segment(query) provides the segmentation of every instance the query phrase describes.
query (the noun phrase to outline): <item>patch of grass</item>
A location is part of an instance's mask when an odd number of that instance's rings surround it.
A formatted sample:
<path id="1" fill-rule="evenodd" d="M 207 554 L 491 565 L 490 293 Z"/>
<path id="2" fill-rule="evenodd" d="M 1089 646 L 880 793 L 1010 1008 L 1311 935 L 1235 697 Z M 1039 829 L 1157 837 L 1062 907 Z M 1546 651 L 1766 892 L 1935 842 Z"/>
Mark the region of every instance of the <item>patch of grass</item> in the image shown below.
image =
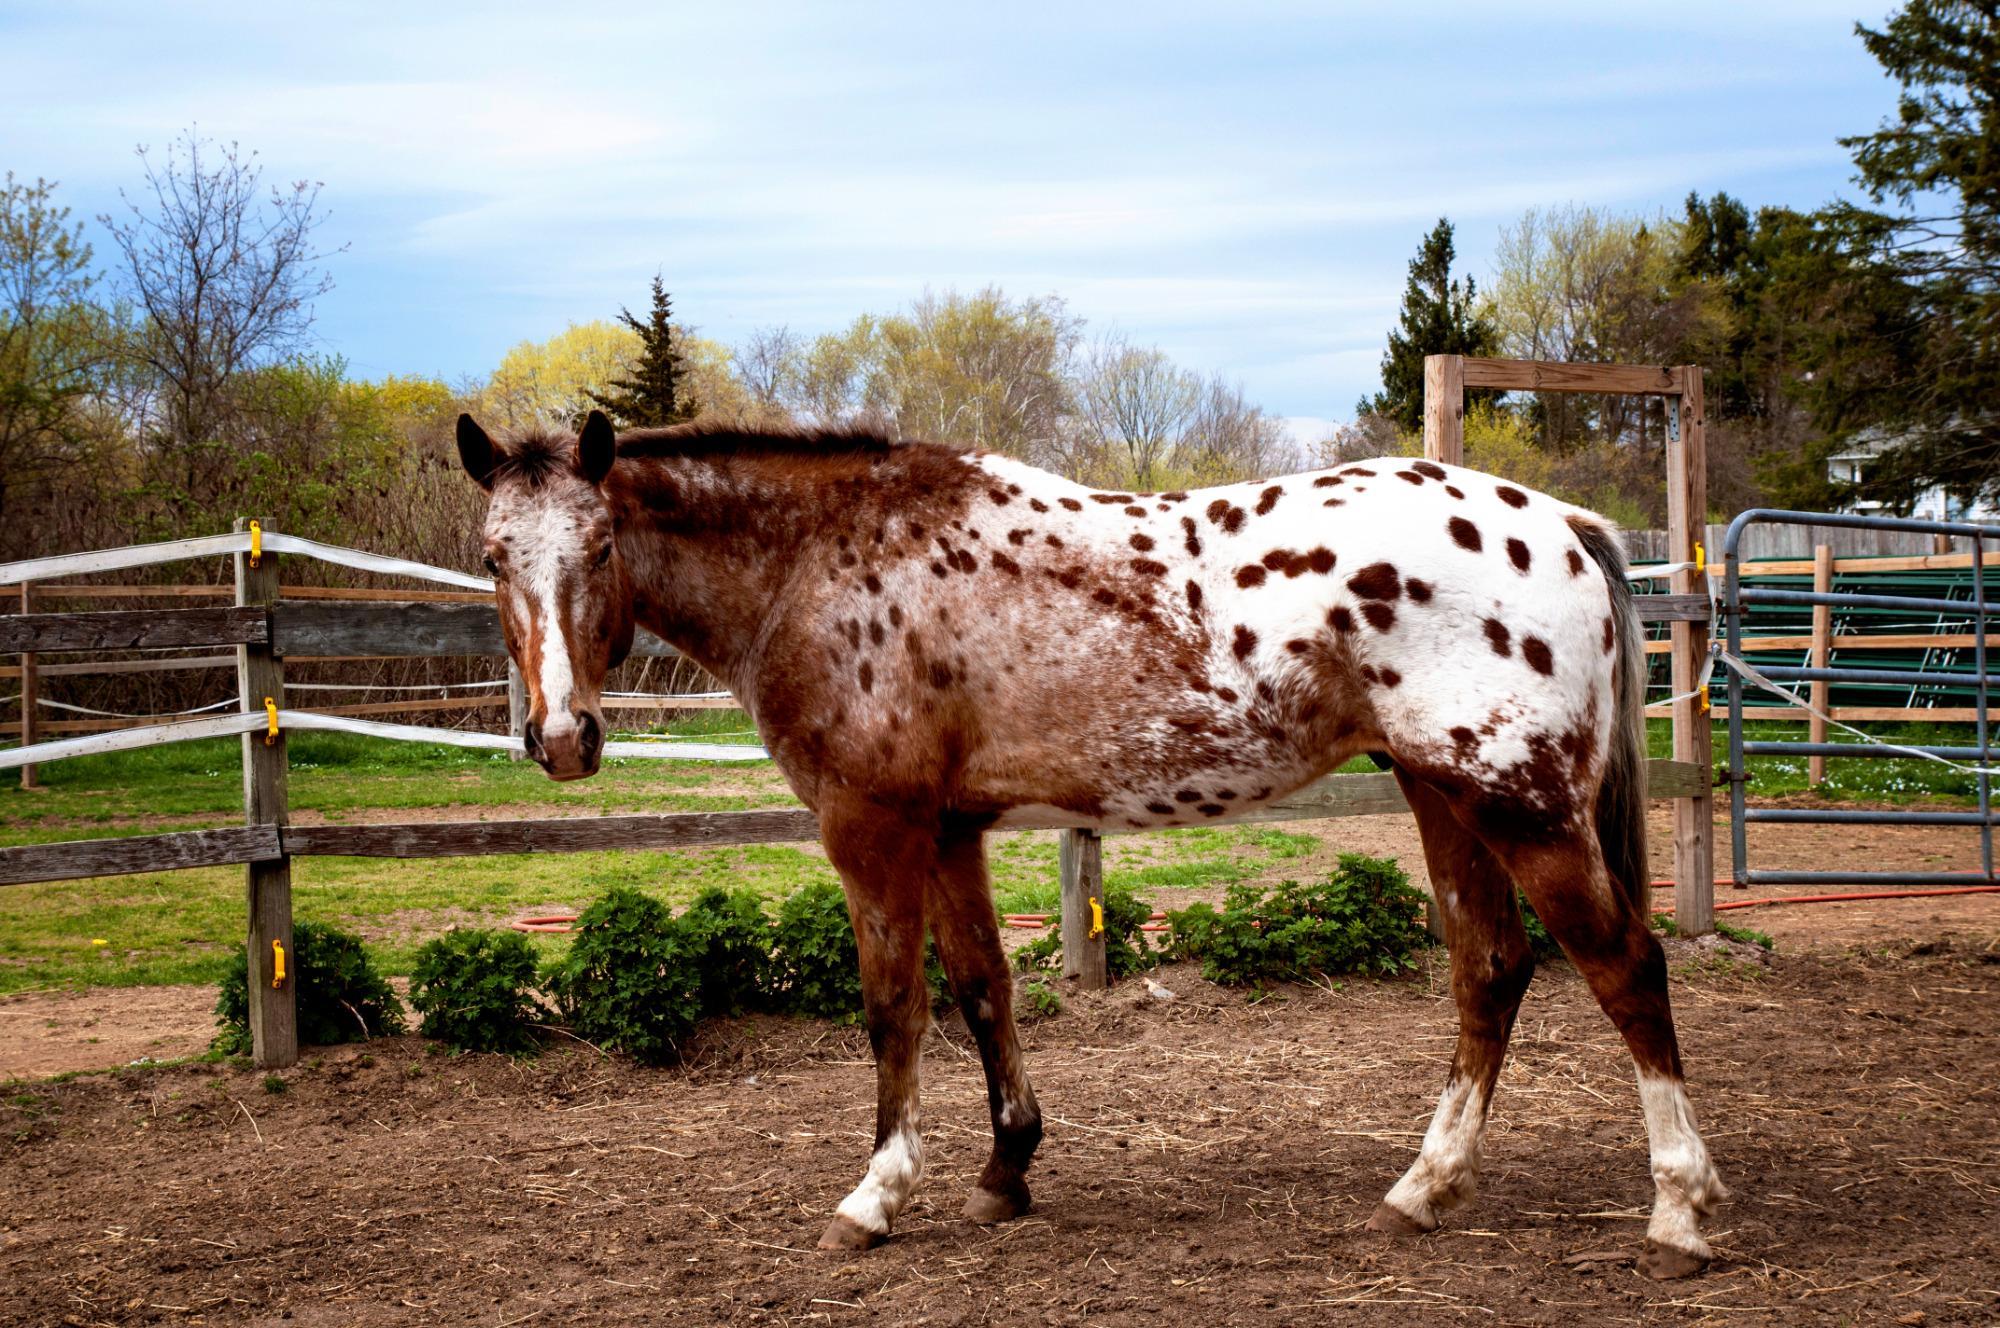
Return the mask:
<path id="1" fill-rule="evenodd" d="M 1905 802 L 1934 799 L 1969 804 L 1977 799 L 1977 784 L 1974 775 L 1922 757 L 1829 758 L 1827 779 L 1815 790 L 1808 785 L 1808 758 L 1770 756 L 1747 758 L 1750 796 L 1768 798 L 1807 794 L 1829 801 Z M 1962 724 L 1876 723 L 1855 726 L 1884 742 L 1918 746 L 1976 746 L 1974 727 Z M 1744 729 L 1746 741 L 1806 741 L 1806 724 L 1748 719 Z M 1671 756 L 1671 728 L 1667 719 L 1648 720 L 1648 753 L 1654 757 Z M 1714 761 L 1719 768 L 1728 764 L 1727 725 L 1719 720 L 1714 727 Z M 1830 740 L 1860 742 L 1854 736 L 1834 731 Z"/>

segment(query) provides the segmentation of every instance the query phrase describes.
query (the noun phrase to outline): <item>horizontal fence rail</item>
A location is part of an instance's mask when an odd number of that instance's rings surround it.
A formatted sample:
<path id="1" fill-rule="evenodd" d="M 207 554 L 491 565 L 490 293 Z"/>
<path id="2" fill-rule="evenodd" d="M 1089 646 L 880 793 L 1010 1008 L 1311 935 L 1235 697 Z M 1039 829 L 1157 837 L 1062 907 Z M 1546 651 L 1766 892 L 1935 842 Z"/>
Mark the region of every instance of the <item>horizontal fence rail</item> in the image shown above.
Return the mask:
<path id="1" fill-rule="evenodd" d="M 235 828 L 0 848 L 0 885 L 268 861 L 280 856 L 429 857 L 623 850 L 652 851 L 816 840 L 820 831 L 815 815 L 803 807 L 738 812 L 645 814 L 482 822 L 435 822 Z M 1214 823 L 1252 823 L 1400 813 L 1409 810 L 1393 775 L 1372 773 L 1328 776 L 1271 805 Z M 1689 797 L 1701 784 L 1700 768 L 1668 759 L 1648 762 L 1650 799 Z M 1050 820 L 1008 829 L 1063 829 L 1070 823 Z"/>

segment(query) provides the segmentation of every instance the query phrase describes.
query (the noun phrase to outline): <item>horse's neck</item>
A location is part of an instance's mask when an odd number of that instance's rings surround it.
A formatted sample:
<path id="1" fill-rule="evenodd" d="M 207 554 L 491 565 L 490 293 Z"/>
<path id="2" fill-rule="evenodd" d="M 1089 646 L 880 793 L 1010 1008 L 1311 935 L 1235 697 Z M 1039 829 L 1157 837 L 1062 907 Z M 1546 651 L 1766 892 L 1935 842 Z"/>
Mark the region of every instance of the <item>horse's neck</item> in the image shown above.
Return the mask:
<path id="1" fill-rule="evenodd" d="M 698 458 L 621 458 L 606 491 L 617 517 L 621 553 L 632 581 L 635 619 L 739 691 L 751 683 L 759 647 L 803 549 L 813 544 L 818 512 L 810 493 L 756 468 L 746 475 L 738 466 L 725 484 L 712 463 Z"/>

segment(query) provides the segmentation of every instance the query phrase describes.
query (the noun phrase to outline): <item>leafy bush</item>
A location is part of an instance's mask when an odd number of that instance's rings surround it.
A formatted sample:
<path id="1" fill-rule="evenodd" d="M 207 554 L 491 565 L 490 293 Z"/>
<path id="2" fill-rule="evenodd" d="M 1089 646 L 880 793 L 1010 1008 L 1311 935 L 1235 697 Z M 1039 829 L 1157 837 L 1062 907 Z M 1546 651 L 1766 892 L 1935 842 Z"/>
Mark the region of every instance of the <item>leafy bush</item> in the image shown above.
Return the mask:
<path id="1" fill-rule="evenodd" d="M 695 970 L 702 1016 L 736 1015 L 746 1009 L 764 1008 L 770 1004 L 773 932 L 759 896 L 748 890 L 726 891 L 718 886 L 703 890 L 675 922 L 686 958 Z"/>
<path id="2" fill-rule="evenodd" d="M 359 937 L 328 925 L 305 921 L 296 923 L 287 964 L 295 989 L 299 1043 L 306 1045 L 333 1045 L 404 1032 L 404 1012 L 399 1000 L 373 966 Z M 248 1027 L 247 954 L 238 948 L 220 984 L 215 1012 L 220 1029 L 212 1046 L 227 1055 L 251 1052 L 252 1038 Z"/>
<path id="3" fill-rule="evenodd" d="M 648 1064 L 664 1064 L 677 1058 L 680 1044 L 701 1016 L 701 997 L 698 970 L 683 944 L 683 936 L 664 905 L 634 889 L 620 886 L 611 890 L 579 915 L 571 950 L 544 973 L 544 987 L 577 1035 L 607 1050 L 621 1050 Z"/>
<path id="4" fill-rule="evenodd" d="M 506 930 L 453 929 L 427 943 L 418 951 L 410 989 L 410 1004 L 422 1017 L 421 1033 L 460 1051 L 487 1051 L 513 1054 L 529 1050 L 534 1044 L 532 1027 L 538 1011 L 531 993 L 536 979 L 536 952 L 525 936 Z"/>
<path id="5" fill-rule="evenodd" d="M 1539 918 L 1533 907 L 1524 894 L 1517 891 L 1517 902 L 1532 955 L 1537 962 L 1564 957 L 1560 945 Z"/>
<path id="6" fill-rule="evenodd" d="M 782 903 L 775 931 L 775 951 L 770 960 L 767 1004 L 773 1011 L 851 1023 L 863 1015 L 865 1003 L 860 979 L 858 950 L 843 889 L 828 882 L 804 886 Z M 954 1003 L 948 980 L 934 946 L 926 946 L 924 976 L 933 1008 L 945 1008 Z"/>
<path id="7" fill-rule="evenodd" d="M 1143 926 L 1151 919 L 1152 904 L 1138 897 L 1129 886 L 1110 885 L 1105 888 L 1103 902 L 1107 967 L 1111 978 L 1120 979 L 1159 965 L 1163 955 L 1149 945 Z M 1046 933 L 1015 952 L 1014 963 L 1023 971 L 1056 969 L 1061 966 L 1062 948 L 1059 919 L 1052 915 Z"/>
<path id="8" fill-rule="evenodd" d="M 1173 929 L 1172 954 L 1201 961 L 1206 979 L 1227 984 L 1260 984 L 1268 980 L 1348 973 L 1389 976 L 1415 968 L 1415 955 L 1431 941 L 1421 922 L 1426 900 L 1393 860 L 1343 853 L 1335 872 L 1316 883 L 1284 882 L 1268 890 L 1243 882 L 1228 888 L 1222 910 L 1201 902 L 1168 915 Z"/>
<path id="9" fill-rule="evenodd" d="M 852 1022 L 863 1009 L 858 953 L 843 891 L 837 886 L 823 882 L 804 886 L 783 901 L 776 926 L 771 990 L 776 1008 L 798 1015 Z"/>
<path id="10" fill-rule="evenodd" d="M 1015 1004 L 1016 1011 L 1025 1019 L 1037 1019 L 1051 1017 L 1060 1014 L 1063 1008 L 1063 1002 L 1059 990 L 1045 977 L 1038 976 L 1024 982 L 1021 986 Z"/>

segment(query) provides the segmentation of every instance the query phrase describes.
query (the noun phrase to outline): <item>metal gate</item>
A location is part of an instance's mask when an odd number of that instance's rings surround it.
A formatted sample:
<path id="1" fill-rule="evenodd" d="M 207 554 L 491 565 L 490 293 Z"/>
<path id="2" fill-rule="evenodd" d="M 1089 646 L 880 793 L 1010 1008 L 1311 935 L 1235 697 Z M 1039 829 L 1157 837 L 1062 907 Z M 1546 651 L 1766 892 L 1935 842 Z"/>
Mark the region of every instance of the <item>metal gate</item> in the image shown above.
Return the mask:
<path id="1" fill-rule="evenodd" d="M 1870 516 L 1753 509 L 1741 513 L 1728 528 L 1724 542 L 1726 581 L 1722 606 L 1726 646 L 1718 661 L 1727 672 L 1728 781 L 1731 795 L 1734 884 L 1819 884 L 2000 885 L 1994 874 L 1991 728 L 1989 720 L 1988 595 L 1984 541 L 2000 539 L 2000 526 Z M 1907 531 L 1962 538 L 1970 541 L 1970 585 L 1965 599 L 1742 585 L 1738 550 L 1745 531 L 1757 523 Z M 1970 636 L 1970 668 L 1859 668 L 1746 662 L 1744 646 L 1746 613 L 1757 606 L 1826 607 L 1834 614 L 1873 611 L 1935 615 L 1936 631 L 1960 627 Z M 1938 695 L 1942 685 L 1970 694 L 1974 745 L 1914 745 L 1855 740 L 1842 742 L 1745 741 L 1746 695 L 1776 692 L 1802 708 L 1810 704 L 1795 688 L 1811 684 L 1907 686 L 1912 694 Z M 1746 807 L 1748 756 L 1891 758 L 1913 755 L 1936 758 L 1968 766 L 1975 772 L 1977 811 Z M 1980 867 L 1978 874 L 1874 870 L 1828 871 L 1749 870 L 1746 851 L 1747 827 L 1750 823 L 1801 824 L 1892 824 L 1971 828 L 1979 835 Z M 1921 662 L 1950 662 L 1927 650 Z"/>

